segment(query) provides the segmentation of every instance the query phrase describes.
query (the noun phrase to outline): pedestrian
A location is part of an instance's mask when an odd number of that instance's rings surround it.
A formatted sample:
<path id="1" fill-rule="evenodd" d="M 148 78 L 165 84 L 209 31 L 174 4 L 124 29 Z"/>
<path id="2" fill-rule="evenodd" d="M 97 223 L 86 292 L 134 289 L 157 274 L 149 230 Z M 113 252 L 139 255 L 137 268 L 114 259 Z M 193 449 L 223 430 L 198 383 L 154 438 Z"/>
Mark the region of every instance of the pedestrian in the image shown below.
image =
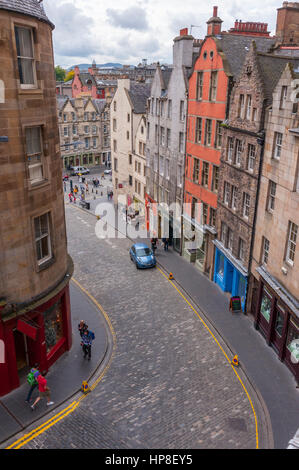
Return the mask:
<path id="1" fill-rule="evenodd" d="M 66 182 L 64 181 L 63 183 L 64 187 L 64 191 L 65 193 L 67 188 L 66 187 Z"/>
<path id="2" fill-rule="evenodd" d="M 86 186 L 85 189 L 87 195 L 89 192 L 89 188 L 88 183 L 86 183 Z"/>
<path id="3" fill-rule="evenodd" d="M 73 199 L 73 201 L 76 205 L 76 198 L 74 194 Z"/>
<path id="4" fill-rule="evenodd" d="M 83 336 L 84 332 L 88 330 L 88 326 L 85 322 L 84 320 L 81 320 L 79 324 L 78 325 L 78 330 L 80 334 L 81 338 Z"/>
<path id="5" fill-rule="evenodd" d="M 157 247 L 157 238 L 152 238 L 151 241 L 152 249 L 154 253 Z"/>
<path id="6" fill-rule="evenodd" d="M 93 341 L 95 337 L 94 333 L 88 330 L 85 330 L 83 334 L 81 344 L 83 350 L 84 356 L 84 360 L 87 355 L 88 355 L 88 360 L 92 359 L 91 358 L 91 351 L 92 341 Z"/>
<path id="7" fill-rule="evenodd" d="M 69 196 L 69 201 L 71 204 L 73 200 L 73 196 L 72 193 L 69 193 L 68 198 Z"/>
<path id="8" fill-rule="evenodd" d="M 30 388 L 27 397 L 25 401 L 26 403 L 30 403 L 31 397 L 34 390 L 38 385 L 38 383 L 35 377 L 36 372 L 37 373 L 39 374 L 40 373 L 38 369 L 38 364 L 35 364 L 33 368 L 30 371 L 27 376 L 27 381 L 30 386 Z"/>
<path id="9" fill-rule="evenodd" d="M 164 250 L 167 251 L 168 251 L 169 241 L 169 239 L 167 238 L 165 239 Z"/>
<path id="10" fill-rule="evenodd" d="M 111 200 L 113 199 L 113 192 L 112 190 L 110 194 Z"/>
<path id="11" fill-rule="evenodd" d="M 47 406 L 53 405 L 54 403 L 55 402 L 51 401 L 50 394 L 50 390 L 48 386 L 47 385 L 47 381 L 43 375 L 41 373 L 37 372 L 36 374 L 35 372 L 35 377 L 38 383 L 39 396 L 38 396 L 35 401 L 31 407 L 33 411 L 40 400 L 41 399 L 46 397 L 47 399 Z"/>

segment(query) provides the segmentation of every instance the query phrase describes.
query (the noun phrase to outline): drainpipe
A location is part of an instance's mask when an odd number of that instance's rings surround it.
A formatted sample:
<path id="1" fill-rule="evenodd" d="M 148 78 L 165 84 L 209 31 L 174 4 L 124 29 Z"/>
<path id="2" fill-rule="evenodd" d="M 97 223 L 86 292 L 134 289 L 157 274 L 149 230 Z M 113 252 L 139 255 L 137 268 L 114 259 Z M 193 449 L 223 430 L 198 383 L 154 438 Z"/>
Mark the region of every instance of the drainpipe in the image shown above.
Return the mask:
<path id="1" fill-rule="evenodd" d="M 181 217 L 181 235 L 180 250 L 180 254 L 182 257 L 183 247 L 183 216 L 184 212 L 183 207 L 184 209 L 185 183 L 185 167 L 187 155 L 186 151 L 187 149 L 187 136 L 188 116 L 188 103 L 189 93 L 188 88 L 185 93 L 186 99 L 186 104 L 185 135 L 185 148 L 183 166 L 183 181 L 182 196 Z"/>

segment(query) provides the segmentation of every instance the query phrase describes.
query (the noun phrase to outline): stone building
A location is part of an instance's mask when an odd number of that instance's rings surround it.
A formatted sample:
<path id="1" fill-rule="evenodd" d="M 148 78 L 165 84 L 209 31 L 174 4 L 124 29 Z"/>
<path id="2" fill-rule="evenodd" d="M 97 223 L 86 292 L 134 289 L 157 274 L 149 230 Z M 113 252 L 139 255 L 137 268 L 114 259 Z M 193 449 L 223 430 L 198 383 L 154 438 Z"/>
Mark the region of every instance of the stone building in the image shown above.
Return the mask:
<path id="1" fill-rule="evenodd" d="M 184 163 L 187 107 L 188 78 L 192 66 L 194 54 L 199 52 L 199 41 L 188 35 L 188 28 L 180 30 L 180 35 L 174 39 L 173 50 L 173 69 L 162 69 L 158 64 L 152 84 L 150 97 L 147 110 L 147 192 L 146 196 L 147 216 L 146 216 L 148 230 L 153 216 L 157 217 L 157 235 L 161 238 L 161 226 L 163 217 L 169 220 L 169 238 L 172 243 L 174 224 L 178 225 L 179 233 L 183 198 Z M 157 214 L 155 205 L 165 203 L 172 208 L 164 214 L 161 205 Z M 180 237 L 174 237 L 174 248 L 180 251 Z M 178 210 L 173 207 L 177 204 Z"/>
<path id="2" fill-rule="evenodd" d="M 1 168 L 0 209 L 1 218 L 6 221 L 0 225 L 0 339 L 5 348 L 5 360 L 0 365 L 0 395 L 6 394 L 19 386 L 20 380 L 27 368 L 37 362 L 41 371 L 45 371 L 66 351 L 70 349 L 72 341 L 69 283 L 73 269 L 72 261 L 67 252 L 67 247 L 62 180 L 62 170 L 56 110 L 55 81 L 52 42 L 52 31 L 54 26 L 47 17 L 41 3 L 35 0 L 23 0 L 19 2 L 11 0 L 0 0 L 0 83 L 2 87 L 0 102 L 0 164 Z"/>
<path id="3" fill-rule="evenodd" d="M 271 104 L 273 89 L 289 59 L 273 55 L 262 54 L 257 52 L 255 42 L 252 42 L 249 52 L 246 57 L 239 77 L 235 84 L 231 95 L 228 119 L 224 123 L 222 137 L 221 160 L 219 172 L 219 185 L 216 220 L 217 240 L 215 240 L 215 259 L 214 280 L 223 290 L 241 298 L 242 310 L 246 310 L 246 297 L 252 252 L 252 245 L 255 226 L 255 217 L 260 176 L 260 170 L 263 148 L 263 142 L 265 130 L 265 108 Z"/>
<path id="4" fill-rule="evenodd" d="M 265 338 L 268 345 L 272 346 L 281 361 L 287 365 L 299 383 L 299 122 L 298 103 L 295 102 L 296 95 L 293 80 L 299 80 L 298 64 L 296 69 L 287 64 L 274 90 L 272 104 L 267 110 L 267 120 L 265 146 L 263 161 L 254 241 L 249 301 L 249 309 L 255 317 L 255 325 Z"/>
<path id="5" fill-rule="evenodd" d="M 58 116 L 61 151 L 64 169 L 67 169 L 72 166 L 83 166 L 87 167 L 101 165 L 110 162 L 111 157 L 110 146 L 110 110 L 106 100 L 79 97 L 74 99 L 65 97 L 63 98 L 57 98 Z"/>
<path id="6" fill-rule="evenodd" d="M 129 156 L 129 178 L 132 177 L 133 191 L 133 200 L 135 209 L 140 211 L 142 215 L 144 215 L 145 205 L 146 183 L 146 120 L 145 116 L 143 116 L 138 126 L 136 133 L 135 140 L 134 151 L 131 159 Z"/>
<path id="7" fill-rule="evenodd" d="M 255 39 L 258 51 L 265 52 L 275 43 L 274 39 L 264 35 L 264 30 L 260 31 L 259 23 L 254 23 L 255 27 L 241 34 L 221 32 L 221 25 L 222 21 L 217 15 L 217 7 L 214 7 L 213 15 L 207 23 L 207 34 L 201 45 L 200 53 L 194 64 L 189 81 L 187 134 L 185 168 L 184 201 L 188 205 L 183 217 L 183 255 L 208 276 L 213 280 L 214 262 L 214 246 L 213 241 L 216 235 L 216 221 L 217 199 L 219 192 L 220 162 L 223 128 L 221 124 L 228 117 L 229 101 L 234 82 L 238 79 L 245 57 L 249 50 L 251 42 Z"/>
<path id="8" fill-rule="evenodd" d="M 141 128 L 146 112 L 146 106 L 150 91 L 150 87 L 144 84 L 132 82 L 128 79 L 119 79 L 118 86 L 110 106 L 111 149 L 113 187 L 114 197 L 114 203 L 117 204 L 118 200 L 118 196 L 122 196 L 122 204 L 130 206 L 132 204 L 134 196 L 135 182 L 133 185 L 133 175 L 134 171 L 132 155 L 135 155 L 135 161 L 139 150 L 139 146 L 136 150 L 136 144 L 140 145 L 136 139 L 137 134 Z"/>

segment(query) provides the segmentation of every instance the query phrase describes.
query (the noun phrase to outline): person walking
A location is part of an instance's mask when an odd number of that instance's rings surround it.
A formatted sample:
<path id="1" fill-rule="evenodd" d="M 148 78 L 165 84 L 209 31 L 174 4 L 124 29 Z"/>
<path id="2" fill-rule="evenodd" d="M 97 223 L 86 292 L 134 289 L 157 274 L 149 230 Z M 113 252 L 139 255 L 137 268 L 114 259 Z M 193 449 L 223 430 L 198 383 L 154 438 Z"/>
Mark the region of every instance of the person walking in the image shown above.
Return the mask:
<path id="1" fill-rule="evenodd" d="M 35 375 L 36 379 L 38 383 L 39 396 L 37 397 L 35 401 L 31 406 L 32 412 L 37 404 L 41 399 L 46 397 L 47 399 L 47 406 L 53 405 L 54 403 L 50 398 L 50 390 L 48 386 L 47 385 L 47 381 L 43 375 L 41 373 L 37 372 Z"/>
<path id="2" fill-rule="evenodd" d="M 168 237 L 167 239 L 166 237 L 164 245 L 164 250 L 167 251 L 168 251 L 169 241 Z"/>
<path id="3" fill-rule="evenodd" d="M 30 403 L 31 397 L 33 392 L 38 385 L 38 383 L 36 379 L 35 374 L 37 374 L 39 375 L 40 373 L 38 369 L 38 364 L 35 364 L 33 368 L 30 371 L 27 376 L 27 381 L 30 386 L 30 388 L 27 397 L 25 401 L 26 403 Z"/>
<path id="4" fill-rule="evenodd" d="M 88 360 L 92 359 L 91 358 L 91 351 L 92 341 L 93 341 L 95 337 L 94 333 L 88 330 L 85 330 L 83 334 L 81 344 L 83 350 L 84 356 L 84 360 L 87 355 L 88 355 Z"/>
<path id="5" fill-rule="evenodd" d="M 73 196 L 72 193 L 69 193 L 68 198 L 69 196 L 69 201 L 71 204 L 73 200 Z"/>
<path id="6" fill-rule="evenodd" d="M 85 322 L 84 320 L 81 320 L 79 324 L 78 325 L 78 330 L 80 334 L 81 338 L 86 330 L 87 332 L 88 330 L 88 326 Z"/>

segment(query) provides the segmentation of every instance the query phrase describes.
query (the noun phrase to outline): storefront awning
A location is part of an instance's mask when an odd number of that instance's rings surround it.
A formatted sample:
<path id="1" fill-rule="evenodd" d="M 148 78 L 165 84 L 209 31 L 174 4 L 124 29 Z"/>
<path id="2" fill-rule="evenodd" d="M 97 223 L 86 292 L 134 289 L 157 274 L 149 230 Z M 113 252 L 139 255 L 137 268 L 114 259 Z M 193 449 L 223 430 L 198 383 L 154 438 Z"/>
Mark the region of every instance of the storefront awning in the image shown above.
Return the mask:
<path id="1" fill-rule="evenodd" d="M 36 341 L 38 330 L 38 328 L 32 325 L 23 319 L 19 319 L 17 323 L 17 330 Z"/>

